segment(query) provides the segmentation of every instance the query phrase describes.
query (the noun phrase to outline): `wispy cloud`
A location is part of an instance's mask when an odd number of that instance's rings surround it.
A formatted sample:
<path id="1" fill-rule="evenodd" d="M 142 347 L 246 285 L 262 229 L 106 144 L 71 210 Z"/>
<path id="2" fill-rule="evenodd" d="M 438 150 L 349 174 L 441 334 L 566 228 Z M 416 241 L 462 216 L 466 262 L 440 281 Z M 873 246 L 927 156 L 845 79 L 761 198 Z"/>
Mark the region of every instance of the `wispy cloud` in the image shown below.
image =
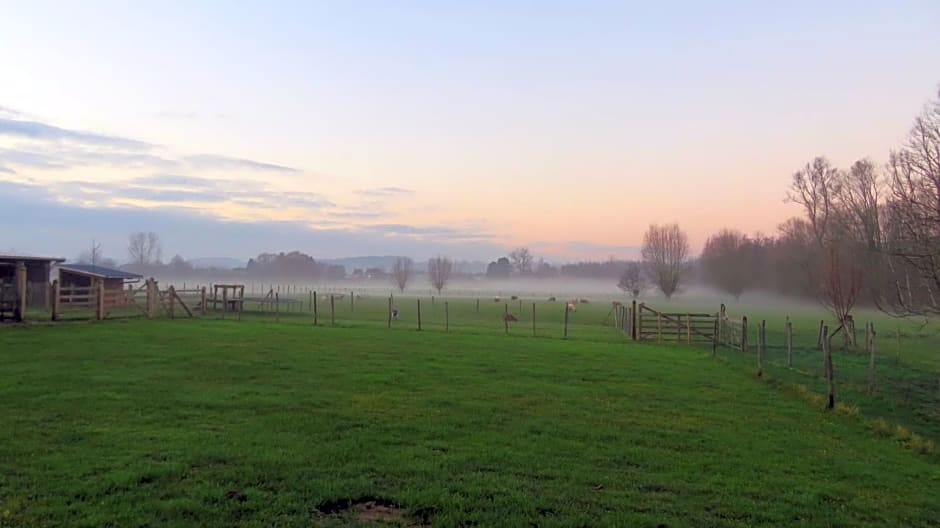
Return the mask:
<path id="1" fill-rule="evenodd" d="M 35 121 L 0 118 L 0 136 L 10 136 L 53 141 L 72 141 L 83 144 L 139 150 L 147 150 L 155 146 L 149 143 L 122 137 L 99 134 L 91 132 L 67 129 Z"/>
<path id="2" fill-rule="evenodd" d="M 199 169 L 242 169 L 288 173 L 293 173 L 298 172 L 298 169 L 282 165 L 251 160 L 210 154 L 201 154 L 183 157 L 183 160 L 192 167 Z"/>
<path id="3" fill-rule="evenodd" d="M 415 194 L 414 191 L 406 188 L 389 186 L 390 187 L 383 187 L 375 189 L 366 189 L 357 191 L 357 194 L 368 197 L 389 197 L 409 195 Z"/>
<path id="4" fill-rule="evenodd" d="M 0 165 L 0 173 L 12 174 L 16 174 L 16 171 L 11 168 Z"/>
<path id="5" fill-rule="evenodd" d="M 11 118 L 20 117 L 24 115 L 20 112 L 11 108 L 3 106 L 0 106 L 0 117 L 7 117 Z"/>

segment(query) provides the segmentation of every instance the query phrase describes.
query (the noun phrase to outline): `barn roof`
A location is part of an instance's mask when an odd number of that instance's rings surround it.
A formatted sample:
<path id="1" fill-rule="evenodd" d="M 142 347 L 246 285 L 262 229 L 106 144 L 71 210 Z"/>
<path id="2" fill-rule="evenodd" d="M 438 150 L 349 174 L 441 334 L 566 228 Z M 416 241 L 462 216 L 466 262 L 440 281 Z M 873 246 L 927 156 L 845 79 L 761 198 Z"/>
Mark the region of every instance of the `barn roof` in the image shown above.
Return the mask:
<path id="1" fill-rule="evenodd" d="M 55 262 L 64 262 L 65 258 L 53 257 L 27 256 L 28 255 L 12 255 L 0 254 L 0 262 L 21 261 L 25 262 L 30 261 Z"/>
<path id="2" fill-rule="evenodd" d="M 143 277 L 142 275 L 121 270 L 90 264 L 64 264 L 59 266 L 60 272 L 64 271 L 93 277 L 109 279 L 138 279 Z"/>

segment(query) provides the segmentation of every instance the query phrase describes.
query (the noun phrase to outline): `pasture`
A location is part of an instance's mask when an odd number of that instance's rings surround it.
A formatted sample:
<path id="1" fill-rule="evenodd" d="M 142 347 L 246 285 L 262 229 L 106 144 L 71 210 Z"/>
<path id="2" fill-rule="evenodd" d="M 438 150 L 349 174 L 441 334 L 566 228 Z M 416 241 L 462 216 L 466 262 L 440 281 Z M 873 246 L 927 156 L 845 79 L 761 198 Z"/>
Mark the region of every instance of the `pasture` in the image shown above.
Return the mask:
<path id="1" fill-rule="evenodd" d="M 934 393 L 926 386 L 915 390 L 898 379 L 936 377 L 935 336 L 909 330 L 901 357 L 881 359 L 879 390 L 866 401 L 847 381 L 838 393 L 849 405 L 828 413 L 795 387 L 817 388 L 816 355 L 804 334 L 793 369 L 779 364 L 779 351 L 769 350 L 766 379 L 755 380 L 750 357 L 736 352 L 696 347 L 629 342 L 616 328 L 600 324 L 610 306 L 591 302 L 570 315 L 568 340 L 561 339 L 561 303 L 538 304 L 537 339 L 524 316 L 505 333 L 502 303 L 456 300 L 448 301 L 449 331 L 444 331 L 443 302 L 422 299 L 423 332 L 402 301 L 400 318 L 388 330 L 386 299 L 344 300 L 331 322 L 321 306 L 317 328 L 306 311 L 197 318 L 0 326 L 0 413 L 0 526 L 343 526 L 379 524 L 410 526 L 778 526 L 782 525 L 935 526 L 940 514 L 940 466 L 935 449 L 923 447 L 937 437 Z M 837 368 L 850 381 L 857 353 L 836 354 Z M 893 425 L 900 423 L 927 438 L 915 445 Z M 891 428 L 872 426 L 878 416 Z"/>

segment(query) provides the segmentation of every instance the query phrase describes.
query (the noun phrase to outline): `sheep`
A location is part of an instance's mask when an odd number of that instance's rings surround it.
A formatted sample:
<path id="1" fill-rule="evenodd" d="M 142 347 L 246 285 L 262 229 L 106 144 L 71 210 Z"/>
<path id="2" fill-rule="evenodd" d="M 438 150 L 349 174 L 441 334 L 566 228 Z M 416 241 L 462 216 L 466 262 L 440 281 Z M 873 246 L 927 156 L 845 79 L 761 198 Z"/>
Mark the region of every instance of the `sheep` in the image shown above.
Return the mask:
<path id="1" fill-rule="evenodd" d="M 557 300 L 555 296 L 552 296 L 548 298 L 549 303 L 550 302 L 553 302 Z"/>
<path id="2" fill-rule="evenodd" d="M 503 318 L 504 322 L 514 322 L 518 321 L 517 317 L 514 314 L 506 312 L 508 313 L 504 313 Z"/>
<path id="3" fill-rule="evenodd" d="M 568 302 L 566 307 L 567 311 L 572 312 L 578 311 L 577 310 L 577 308 L 575 304 L 571 302 Z"/>

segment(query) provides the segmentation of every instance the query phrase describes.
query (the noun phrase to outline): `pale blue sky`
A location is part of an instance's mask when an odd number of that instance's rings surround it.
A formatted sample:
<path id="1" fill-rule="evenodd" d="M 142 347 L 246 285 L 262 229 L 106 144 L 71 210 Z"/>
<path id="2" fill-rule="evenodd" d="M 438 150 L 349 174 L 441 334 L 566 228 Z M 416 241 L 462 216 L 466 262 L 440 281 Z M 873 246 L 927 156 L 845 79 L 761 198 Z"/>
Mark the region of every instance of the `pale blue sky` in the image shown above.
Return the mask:
<path id="1" fill-rule="evenodd" d="M 96 222 L 117 215 L 163 226 L 166 251 L 194 257 L 231 252 L 208 225 L 251 222 L 258 231 L 290 228 L 299 249 L 321 256 L 393 252 L 406 246 L 419 257 L 441 251 L 460 257 L 494 258 L 504 245 L 530 244 L 556 259 L 604 255 L 638 244 L 647 223 L 679 221 L 697 245 L 721 226 L 768 232 L 797 210 L 781 201 L 791 173 L 819 153 L 844 166 L 865 155 L 882 162 L 940 83 L 940 2 L 298 2 L 0 2 L 0 117 L 147 143 L 145 148 L 87 143 L 87 136 L 24 136 L 22 123 L 0 130 L 0 178 L 4 191 L 89 218 L 87 234 L 77 226 L 61 241 L 39 216 L 0 243 L 0 249 L 75 254 L 92 235 L 106 240 L 106 252 L 122 258 L 126 227 Z M 208 200 L 210 185 L 141 190 L 142 179 L 169 174 L 222 182 L 210 187 L 256 192 L 254 201 L 229 194 Z M 241 258 L 268 249 L 277 238 L 235 228 Z M 17 191 L 23 185 L 42 186 L 43 194 Z M 296 170 L 267 170 L 251 161 Z"/>

